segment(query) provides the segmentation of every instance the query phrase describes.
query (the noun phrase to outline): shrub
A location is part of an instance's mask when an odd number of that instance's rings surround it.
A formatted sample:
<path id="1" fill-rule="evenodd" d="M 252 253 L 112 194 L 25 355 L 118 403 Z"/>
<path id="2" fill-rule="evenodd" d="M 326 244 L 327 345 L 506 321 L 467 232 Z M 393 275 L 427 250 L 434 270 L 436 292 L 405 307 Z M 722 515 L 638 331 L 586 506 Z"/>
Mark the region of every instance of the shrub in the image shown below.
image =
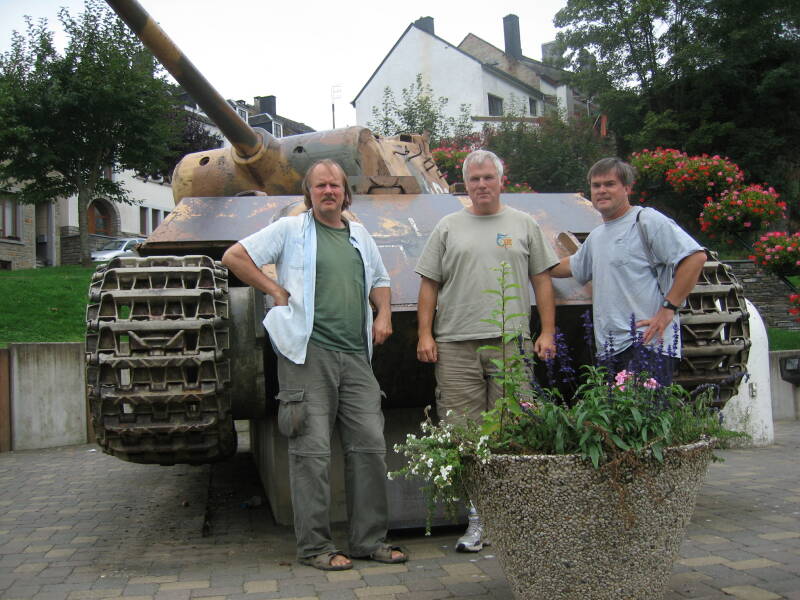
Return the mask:
<path id="1" fill-rule="evenodd" d="M 709 195 L 716 197 L 726 190 L 733 190 L 738 188 L 744 180 L 744 175 L 739 166 L 727 159 L 717 155 L 712 156 L 702 155 L 676 160 L 674 167 L 666 172 L 666 179 L 676 193 L 686 193 L 696 196 L 705 197 Z"/>
<path id="2" fill-rule="evenodd" d="M 789 314 L 795 316 L 794 320 L 800 322 L 800 294 L 791 294 L 789 297 L 789 301 L 792 307 L 788 310 Z"/>
<path id="3" fill-rule="evenodd" d="M 716 201 L 710 195 L 698 219 L 702 231 L 711 235 L 743 231 L 757 231 L 763 226 L 769 224 L 786 217 L 786 203 L 778 200 L 779 195 L 772 187 L 766 188 L 753 184 L 741 190 L 725 190 Z"/>
<path id="4" fill-rule="evenodd" d="M 672 192 L 672 188 L 667 185 L 666 178 L 667 172 L 675 168 L 676 162 L 689 159 L 686 153 L 674 149 L 658 147 L 654 150 L 645 149 L 640 152 L 635 152 L 631 155 L 630 162 L 637 170 L 637 177 L 632 196 L 642 203 L 656 195 Z"/>
<path id="5" fill-rule="evenodd" d="M 790 235 L 786 232 L 771 231 L 764 234 L 753 244 L 753 254 L 749 258 L 756 264 L 772 272 L 783 275 L 800 272 L 800 231 Z"/>
<path id="6" fill-rule="evenodd" d="M 464 160 L 472 150 L 468 147 L 441 146 L 431 150 L 432 155 L 437 166 L 449 184 L 462 182 L 462 168 Z"/>

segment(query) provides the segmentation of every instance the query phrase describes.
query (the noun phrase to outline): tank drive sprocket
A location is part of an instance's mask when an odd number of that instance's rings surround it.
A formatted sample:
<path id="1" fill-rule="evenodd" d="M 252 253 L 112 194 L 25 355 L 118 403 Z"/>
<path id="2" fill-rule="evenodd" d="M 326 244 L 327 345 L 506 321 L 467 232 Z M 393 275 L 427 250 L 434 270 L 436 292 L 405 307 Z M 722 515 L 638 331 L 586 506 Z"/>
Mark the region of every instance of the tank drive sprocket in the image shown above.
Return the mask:
<path id="1" fill-rule="evenodd" d="M 705 264 L 697 285 L 687 298 L 686 304 L 680 311 L 683 349 L 681 367 L 674 380 L 688 389 L 693 389 L 705 384 L 716 384 L 720 393 L 714 404 L 721 407 L 737 392 L 741 378 L 745 375 L 750 345 L 749 316 L 742 287 L 733 274 L 731 267 L 720 261 L 712 254 Z"/>

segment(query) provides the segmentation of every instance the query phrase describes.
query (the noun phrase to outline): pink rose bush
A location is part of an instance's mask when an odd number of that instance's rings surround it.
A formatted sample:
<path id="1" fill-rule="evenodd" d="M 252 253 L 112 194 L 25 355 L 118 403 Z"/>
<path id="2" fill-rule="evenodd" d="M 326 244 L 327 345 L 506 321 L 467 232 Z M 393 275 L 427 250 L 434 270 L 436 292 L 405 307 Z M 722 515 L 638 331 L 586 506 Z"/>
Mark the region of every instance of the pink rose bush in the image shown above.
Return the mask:
<path id="1" fill-rule="evenodd" d="M 791 235 L 786 232 L 772 231 L 762 235 L 753 245 L 753 253 L 749 258 L 757 265 L 777 274 L 791 274 L 800 271 L 800 231 Z"/>
<path id="2" fill-rule="evenodd" d="M 756 231 L 763 226 L 786 218 L 786 203 L 779 200 L 779 194 L 771 187 L 766 188 L 760 185 L 752 184 L 740 190 L 726 190 L 716 199 L 709 196 L 698 218 L 702 231 L 713 237 L 717 234 L 745 231 Z"/>

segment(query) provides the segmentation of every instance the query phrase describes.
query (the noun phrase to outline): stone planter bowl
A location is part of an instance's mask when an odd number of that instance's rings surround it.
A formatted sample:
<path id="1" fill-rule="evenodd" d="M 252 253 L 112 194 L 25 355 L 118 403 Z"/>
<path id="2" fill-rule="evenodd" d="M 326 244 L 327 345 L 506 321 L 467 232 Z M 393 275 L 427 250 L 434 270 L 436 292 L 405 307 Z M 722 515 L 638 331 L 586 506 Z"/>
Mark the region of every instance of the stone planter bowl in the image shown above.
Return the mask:
<path id="1" fill-rule="evenodd" d="M 711 457 L 712 442 L 703 441 L 666 450 L 664 465 L 650 459 L 633 468 L 626 466 L 619 469 L 619 481 L 624 492 L 624 501 L 612 483 L 607 470 L 597 470 L 576 455 L 495 455 L 486 464 L 470 463 L 466 483 L 516 599 L 589 599 L 657 599 L 662 597 Z"/>

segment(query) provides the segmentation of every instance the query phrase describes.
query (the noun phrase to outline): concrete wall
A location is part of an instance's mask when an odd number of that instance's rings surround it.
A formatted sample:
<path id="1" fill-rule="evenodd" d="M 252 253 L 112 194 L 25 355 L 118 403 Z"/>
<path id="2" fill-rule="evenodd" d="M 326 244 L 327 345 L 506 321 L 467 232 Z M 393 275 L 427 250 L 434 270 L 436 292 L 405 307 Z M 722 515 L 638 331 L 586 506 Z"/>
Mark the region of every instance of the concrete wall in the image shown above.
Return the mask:
<path id="1" fill-rule="evenodd" d="M 0 261 L 11 262 L 11 270 L 34 268 L 36 264 L 35 221 L 35 206 L 28 204 L 19 204 L 17 208 L 20 212 L 19 229 L 19 239 L 0 238 Z"/>
<path id="2" fill-rule="evenodd" d="M 93 436 L 88 430 L 85 395 L 83 346 L 79 343 L 66 344 L 11 344 L 8 350 L 0 350 L 0 451 L 42 448 L 93 441 Z M 800 356 L 800 350 L 771 352 L 765 357 L 763 344 L 755 344 L 748 365 L 752 374 L 751 379 L 743 383 L 739 394 L 730 401 L 725 413 L 731 424 L 735 422 L 754 436 L 754 443 L 761 445 L 772 442 L 771 420 L 800 420 L 800 388 L 782 380 L 779 365 L 780 358 L 788 356 Z M 246 422 L 237 421 L 236 427 L 242 438 L 247 435 Z M 242 448 L 248 446 L 243 438 Z"/>
<path id="3" fill-rule="evenodd" d="M 12 450 L 25 450 L 83 443 L 87 442 L 87 417 L 85 395 L 85 379 L 83 367 L 83 343 L 28 343 L 30 344 L 10 344 L 11 402 Z"/>
<path id="4" fill-rule="evenodd" d="M 774 420 L 795 420 L 800 419 L 800 388 L 782 379 L 780 368 L 780 359 L 788 357 L 800 357 L 800 350 L 775 351 L 770 353 L 770 374 L 772 394 L 772 412 Z"/>

